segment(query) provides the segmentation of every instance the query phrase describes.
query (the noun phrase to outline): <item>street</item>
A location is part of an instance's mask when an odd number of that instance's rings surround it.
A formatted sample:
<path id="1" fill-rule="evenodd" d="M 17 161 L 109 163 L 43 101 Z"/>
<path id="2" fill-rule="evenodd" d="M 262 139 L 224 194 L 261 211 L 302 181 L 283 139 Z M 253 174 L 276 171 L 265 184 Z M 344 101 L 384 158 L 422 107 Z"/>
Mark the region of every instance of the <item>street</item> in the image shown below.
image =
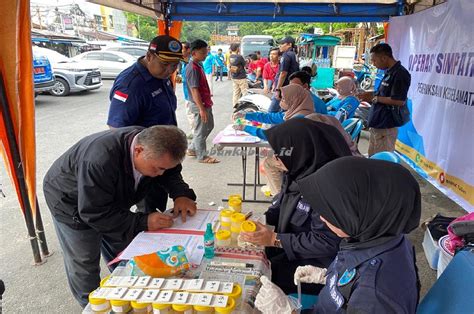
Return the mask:
<path id="1" fill-rule="evenodd" d="M 23 218 L 14 189 L 4 167 L 0 167 L 0 184 L 6 198 L 0 197 L 0 228 L 1 232 L 0 246 L 1 279 L 5 281 L 6 291 L 3 297 L 3 308 L 6 313 L 80 313 L 81 309 L 71 294 L 68 287 L 61 254 L 49 211 L 45 203 L 42 190 L 42 180 L 51 163 L 78 140 L 89 134 L 107 129 L 106 122 L 109 103 L 109 91 L 113 81 L 105 79 L 103 87 L 95 91 L 76 94 L 61 98 L 40 94 L 36 99 L 37 193 L 49 248 L 53 253 L 42 266 L 32 266 L 32 253 Z M 198 195 L 198 208 L 216 208 L 222 204 L 221 199 L 231 194 L 241 193 L 240 187 L 227 187 L 226 182 L 240 182 L 242 176 L 239 156 L 218 156 L 222 163 L 211 165 L 198 163 L 195 159 L 187 158 L 183 165 L 183 174 L 185 179 Z M 448 216 L 458 216 L 466 212 L 425 181 L 418 177 L 423 195 L 423 209 L 422 220 L 438 212 Z M 214 82 L 214 106 L 215 128 L 208 140 L 208 149 L 210 149 L 212 140 L 218 131 L 230 123 L 232 90 L 232 82 L 224 78 L 224 82 Z M 434 281 L 436 272 L 428 268 L 421 245 L 423 231 L 419 228 L 409 236 L 416 247 L 418 263 L 424 294 Z M 187 133 L 189 129 L 183 104 L 182 86 L 178 85 L 177 89 L 178 99 L 178 123 Z M 266 208 L 266 204 L 244 203 L 244 209 L 261 212 Z M 363 154 L 367 152 L 367 140 L 361 139 L 360 149 Z M 248 178 L 252 179 L 253 160 L 249 157 Z M 107 275 L 107 269 L 102 265 L 103 276 Z M 263 199 L 263 194 L 258 191 L 258 198 Z M 210 201 L 217 204 L 210 206 Z"/>

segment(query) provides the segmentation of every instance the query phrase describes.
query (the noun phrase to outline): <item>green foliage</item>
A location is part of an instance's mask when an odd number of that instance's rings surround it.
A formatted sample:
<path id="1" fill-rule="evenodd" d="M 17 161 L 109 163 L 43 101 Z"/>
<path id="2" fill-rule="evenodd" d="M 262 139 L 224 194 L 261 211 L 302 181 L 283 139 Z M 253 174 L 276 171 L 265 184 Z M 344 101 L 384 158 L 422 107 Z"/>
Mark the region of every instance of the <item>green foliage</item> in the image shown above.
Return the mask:
<path id="1" fill-rule="evenodd" d="M 191 42 L 197 39 L 203 40 L 207 42 L 210 40 L 210 36 L 215 30 L 215 23 L 209 22 L 184 22 L 181 34 L 181 40 Z"/>
<path id="2" fill-rule="evenodd" d="M 138 31 L 138 37 L 144 40 L 149 41 L 154 38 L 157 34 L 157 22 L 154 18 L 147 17 L 132 13 L 124 12 L 126 16 L 128 23 L 134 24 Z"/>

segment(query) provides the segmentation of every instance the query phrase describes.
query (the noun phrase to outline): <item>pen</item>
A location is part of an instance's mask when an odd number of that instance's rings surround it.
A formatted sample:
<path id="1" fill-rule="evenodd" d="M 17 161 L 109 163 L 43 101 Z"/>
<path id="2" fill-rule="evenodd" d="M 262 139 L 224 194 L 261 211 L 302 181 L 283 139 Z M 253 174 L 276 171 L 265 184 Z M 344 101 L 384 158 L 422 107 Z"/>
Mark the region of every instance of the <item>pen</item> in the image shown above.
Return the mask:
<path id="1" fill-rule="evenodd" d="M 253 268 L 254 266 L 253 264 L 247 263 L 231 262 L 227 262 L 211 261 L 210 264 L 212 266 L 219 266 L 230 267 L 249 268 Z"/>
<path id="2" fill-rule="evenodd" d="M 166 215 L 171 215 L 172 217 L 173 212 L 173 208 L 170 208 L 166 210 L 162 213 Z"/>

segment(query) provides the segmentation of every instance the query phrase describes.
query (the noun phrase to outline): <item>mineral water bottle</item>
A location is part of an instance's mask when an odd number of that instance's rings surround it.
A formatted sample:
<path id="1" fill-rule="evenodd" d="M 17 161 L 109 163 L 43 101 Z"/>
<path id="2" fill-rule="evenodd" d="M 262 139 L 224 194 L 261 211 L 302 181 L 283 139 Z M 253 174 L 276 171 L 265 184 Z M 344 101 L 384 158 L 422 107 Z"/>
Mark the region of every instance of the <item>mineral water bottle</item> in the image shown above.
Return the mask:
<path id="1" fill-rule="evenodd" d="M 204 235 L 204 251 L 205 249 L 204 256 L 206 258 L 211 259 L 213 258 L 215 254 L 214 249 L 214 234 L 212 228 L 212 224 L 208 222 L 206 231 Z"/>

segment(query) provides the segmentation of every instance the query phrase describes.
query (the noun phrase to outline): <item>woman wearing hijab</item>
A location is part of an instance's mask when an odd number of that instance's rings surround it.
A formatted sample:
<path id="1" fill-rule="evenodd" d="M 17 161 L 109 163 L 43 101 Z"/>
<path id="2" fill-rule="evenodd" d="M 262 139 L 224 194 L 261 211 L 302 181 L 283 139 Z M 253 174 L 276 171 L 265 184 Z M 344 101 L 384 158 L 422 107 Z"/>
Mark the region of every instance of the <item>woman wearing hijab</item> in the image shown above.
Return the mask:
<path id="1" fill-rule="evenodd" d="M 248 113 L 240 111 L 233 115 L 234 120 L 241 119 L 269 124 L 280 124 L 294 117 L 303 117 L 314 112 L 314 104 L 310 92 L 299 85 L 291 84 L 281 88 L 281 97 L 280 107 L 285 111 L 269 113 L 258 112 Z M 257 127 L 239 124 L 234 125 L 234 129 L 238 130 L 242 130 L 250 134 L 258 137 L 264 140 L 267 140 L 265 133 L 262 129 Z"/>
<path id="2" fill-rule="evenodd" d="M 344 120 L 353 117 L 360 103 L 358 99 L 354 95 L 356 90 L 356 86 L 353 79 L 349 77 L 343 77 L 335 82 L 335 87 L 339 95 L 331 100 L 326 104 L 327 108 L 328 114 L 334 116 L 342 122 Z"/>
<path id="3" fill-rule="evenodd" d="M 310 266 L 299 267 L 295 274 L 295 281 L 318 283 L 325 284 L 319 295 L 315 310 L 318 313 L 415 313 L 418 300 L 419 289 L 413 246 L 405 236 L 419 225 L 421 210 L 421 198 L 419 185 L 407 169 L 400 165 L 388 161 L 351 157 L 344 157 L 327 164 L 315 173 L 298 181 L 298 185 L 304 198 L 313 206 L 317 206 L 322 220 L 336 234 L 343 239 L 340 244 L 340 250 L 332 263 L 327 269 Z M 264 288 L 256 301 L 257 308 L 277 296 L 281 298 L 282 292 L 263 278 Z M 265 314 L 270 309 L 260 308 Z"/>
<path id="4" fill-rule="evenodd" d="M 340 239 L 326 227 L 319 217 L 318 206 L 310 206 L 301 193 L 297 181 L 315 172 L 326 163 L 338 158 L 352 155 L 343 137 L 336 128 L 307 119 L 292 119 L 265 131 L 270 144 L 275 153 L 275 158 L 286 170 L 283 180 L 281 192 L 275 197 L 271 206 L 265 214 L 267 224 L 275 226 L 275 232 L 259 223 L 257 231 L 252 233 L 240 233 L 241 240 L 266 247 L 266 252 L 272 266 L 272 280 L 287 293 L 296 292 L 296 287 L 292 284 L 294 272 L 299 265 L 312 265 L 320 267 L 327 267 L 335 257 Z M 309 293 L 316 293 L 321 286 L 309 285 L 304 285 L 303 290 Z"/>
<path id="5" fill-rule="evenodd" d="M 319 122 L 334 126 L 343 136 L 350 149 L 353 156 L 363 157 L 363 156 L 359 151 L 357 145 L 352 141 L 351 137 L 344 129 L 339 121 L 334 117 L 330 115 L 321 114 L 317 113 L 313 113 L 311 114 L 306 116 L 306 118 Z"/>

